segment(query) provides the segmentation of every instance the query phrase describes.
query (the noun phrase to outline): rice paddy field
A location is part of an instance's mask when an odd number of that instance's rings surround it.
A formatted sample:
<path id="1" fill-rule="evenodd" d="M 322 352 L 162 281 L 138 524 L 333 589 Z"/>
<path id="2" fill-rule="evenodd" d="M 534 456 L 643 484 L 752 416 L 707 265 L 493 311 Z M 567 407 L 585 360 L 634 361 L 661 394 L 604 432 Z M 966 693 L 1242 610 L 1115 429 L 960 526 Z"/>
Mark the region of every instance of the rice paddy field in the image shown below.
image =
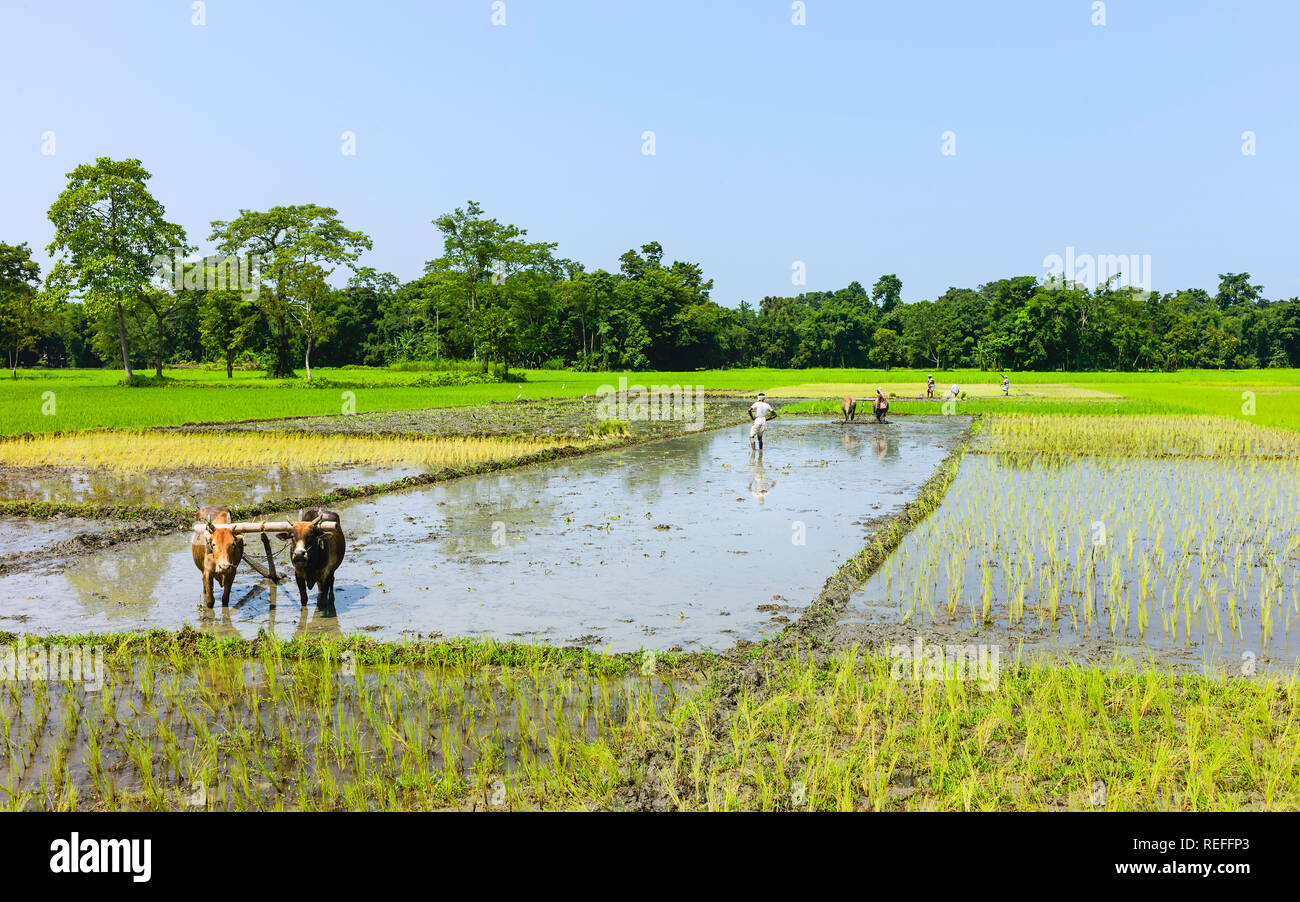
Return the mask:
<path id="1" fill-rule="evenodd" d="M 181 641 L 135 642 L 107 660 L 99 686 L 41 681 L 28 693 L 13 681 L 0 688 L 0 734 L 8 749 L 0 773 L 5 808 L 59 810 L 417 810 L 469 808 L 564 807 L 607 803 L 621 782 L 617 756 L 677 710 L 688 690 L 705 676 L 694 661 L 663 662 L 662 669 L 613 659 L 560 657 L 478 644 L 409 652 L 392 663 L 387 656 L 334 644 L 295 647 L 268 640 L 252 650 L 186 636 Z"/>
<path id="2" fill-rule="evenodd" d="M 727 662 L 709 658 L 543 654 L 533 649 L 483 644 L 378 652 L 363 645 L 261 642 L 239 646 L 186 634 L 111 642 L 101 687 L 46 681 L 0 686 L 0 732 L 8 751 L 0 765 L 0 805 L 9 810 L 580 810 L 639 807 L 685 810 L 1273 810 L 1300 805 L 1300 687 L 1294 679 L 1214 680 L 1132 667 L 1078 668 L 1033 661 L 1009 661 L 992 692 L 958 680 L 899 681 L 888 657 L 854 648 L 820 661 L 800 653 L 763 661 L 763 690 L 742 686 L 730 699 L 717 687 Z"/>
<path id="3" fill-rule="evenodd" d="M 1300 651 L 1300 590 L 1295 575 L 1300 553 L 1300 467 L 1297 462 L 1238 458 L 1144 459 L 1135 457 L 1055 459 L 972 455 L 965 461 L 946 502 L 911 535 L 855 597 L 852 610 L 856 616 L 902 616 L 916 623 L 963 620 L 973 626 L 998 622 L 1022 637 L 1066 644 L 1100 638 L 1122 649 L 1184 648 L 1197 650 L 1208 667 L 1235 666 L 1244 659 L 1295 664 Z"/>
<path id="4" fill-rule="evenodd" d="M 22 591 L 0 604 L 0 807 L 16 810 L 593 810 L 1278 810 L 1300 806 L 1300 374 L 1281 370 L 1158 374 L 1015 373 L 1004 398 L 999 373 L 934 373 L 941 396 L 956 381 L 965 398 L 924 400 L 925 371 L 753 370 L 623 374 L 524 371 L 525 383 L 435 387 L 409 371 L 317 370 L 315 385 L 185 369 L 160 386 L 126 388 L 109 372 L 22 373 L 0 390 L 0 521 L 16 538 L 0 549 L 0 583 Z M 276 591 L 247 586 L 249 630 L 201 611 L 178 517 L 200 500 L 265 512 L 303 501 L 349 501 L 370 514 L 340 578 L 338 615 L 277 603 L 293 629 L 275 629 Z M 769 618 L 737 640 L 733 603 L 715 597 L 710 642 L 658 645 L 544 642 L 492 629 L 470 638 L 439 634 L 440 574 L 496 573 L 502 604 L 552 598 L 529 612 L 531 635 L 545 635 L 546 605 L 570 605 L 565 569 L 593 562 L 592 587 L 605 560 L 648 578 L 616 592 L 620 636 L 638 636 L 637 592 L 653 592 L 665 635 L 699 630 L 689 581 L 720 586 Z M 700 439 L 592 420 L 589 397 L 624 374 L 632 384 L 702 384 L 720 402 Z M 21 643 L 42 648 L 102 647 L 100 680 L 8 675 L 5 652 Z M 762 389 L 778 403 L 765 458 L 749 456 L 743 398 Z M 44 589 L 83 571 L 84 635 L 65 596 L 56 628 L 42 627 Z M 841 423 L 839 397 L 872 395 L 877 385 L 893 396 L 889 423 Z M 772 596 L 764 563 L 788 579 L 810 560 L 825 585 L 818 596 L 798 571 L 801 597 Z M 456 482 L 427 513 L 401 509 L 432 472 Z M 899 669 L 899 648 L 929 639 L 959 658 Z M 163 516 L 143 531 L 92 541 L 108 525 L 163 503 Z M 419 612 L 420 633 L 383 634 L 387 607 Z M 466 592 L 456 622 L 470 623 L 498 601 Z M 564 539 L 546 561 L 529 557 L 551 520 Z M 583 491 L 598 492 L 611 514 L 589 524 L 581 517 Z M 962 672 L 960 654 L 993 651 L 991 672 Z M 885 497 L 889 469 L 907 468 L 907 497 Z M 490 543 L 497 521 L 519 527 L 507 554 Z M 437 524 L 480 523 L 471 544 Z M 851 545 L 816 545 L 833 520 Z M 159 587 L 164 560 L 178 587 L 188 575 L 193 593 Z M 222 448 L 223 476 L 203 481 L 214 447 Z M 802 523 L 814 554 L 784 546 Z M 691 562 L 654 577 L 670 549 Z M 590 455 L 591 467 L 555 463 L 568 453 Z M 519 477 L 484 476 L 523 463 Z M 732 587 L 753 573 L 753 593 Z M 338 410 L 348 392 L 357 414 Z"/>
<path id="5" fill-rule="evenodd" d="M 209 442 L 181 433 L 124 430 L 68 433 L 0 443 L 0 466 L 19 468 L 83 466 L 92 462 L 95 468 L 123 473 L 139 473 L 148 470 L 210 466 L 217 462 L 222 468 L 252 468 L 281 467 L 306 470 L 315 468 L 359 465 L 404 465 L 425 469 L 465 466 L 492 460 L 539 453 L 569 444 L 565 439 L 450 437 L 430 438 L 394 438 L 370 436 L 334 436 L 327 440 L 307 434 L 237 433 Z"/>

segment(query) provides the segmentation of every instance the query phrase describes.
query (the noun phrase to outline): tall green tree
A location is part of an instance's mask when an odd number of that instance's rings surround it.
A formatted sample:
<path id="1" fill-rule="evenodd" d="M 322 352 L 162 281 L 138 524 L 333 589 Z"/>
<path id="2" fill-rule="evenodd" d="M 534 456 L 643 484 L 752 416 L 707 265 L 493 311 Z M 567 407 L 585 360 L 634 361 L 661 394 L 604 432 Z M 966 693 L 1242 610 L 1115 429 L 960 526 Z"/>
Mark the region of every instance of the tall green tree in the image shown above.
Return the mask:
<path id="1" fill-rule="evenodd" d="M 82 164 L 68 174 L 68 184 L 48 212 L 56 234 L 46 251 L 58 258 L 47 283 L 59 298 L 78 292 L 94 312 L 111 306 L 116 317 L 123 369 L 129 382 L 132 375 L 126 318 L 128 307 L 139 301 L 157 271 L 156 258 L 189 252 L 184 229 L 166 220 L 164 207 L 145 186 L 151 176 L 135 158 L 118 161 L 102 156 L 93 164 Z"/>
<path id="2" fill-rule="evenodd" d="M 494 283 L 500 284 L 520 270 L 541 270 L 559 274 L 559 262 L 553 257 L 554 243 L 524 241 L 527 230 L 485 216 L 480 205 L 471 199 L 465 208 L 457 208 L 432 220 L 442 237 L 442 255 L 426 263 L 426 272 L 452 275 L 458 290 L 463 294 L 468 330 L 472 338 L 472 355 L 479 360 L 478 336 L 483 334 L 477 323 L 483 294 Z"/>
<path id="3" fill-rule="evenodd" d="M 315 289 L 307 267 L 344 264 L 353 270 L 362 252 L 372 247 L 372 240 L 363 232 L 349 229 L 341 222 L 335 209 L 312 204 L 291 206 L 276 206 L 265 212 L 244 210 L 232 221 L 213 221 L 210 238 L 222 253 L 230 255 L 249 254 L 259 257 L 262 284 L 256 302 L 272 332 L 273 352 L 271 376 L 284 377 L 294 374 L 291 355 L 295 326 L 301 319 L 302 298 L 295 296 L 295 289 Z"/>
<path id="4" fill-rule="evenodd" d="M 871 294 L 872 301 L 880 307 L 883 314 L 891 311 L 901 303 L 902 281 L 894 274 L 887 274 L 880 277 L 873 286 Z"/>
<path id="5" fill-rule="evenodd" d="M 1259 285 L 1250 285 L 1250 273 L 1227 273 L 1219 275 L 1220 283 L 1216 298 L 1217 306 L 1223 310 L 1239 305 L 1254 304 L 1262 300 L 1263 287 Z"/>

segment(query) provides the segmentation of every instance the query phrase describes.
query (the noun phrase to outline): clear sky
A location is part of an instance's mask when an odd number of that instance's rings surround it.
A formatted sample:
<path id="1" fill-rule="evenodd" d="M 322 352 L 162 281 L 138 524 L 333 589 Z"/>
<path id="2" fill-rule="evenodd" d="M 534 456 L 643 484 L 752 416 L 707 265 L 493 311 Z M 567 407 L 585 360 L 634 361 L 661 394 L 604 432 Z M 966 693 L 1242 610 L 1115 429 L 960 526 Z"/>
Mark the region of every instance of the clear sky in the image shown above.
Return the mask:
<path id="1" fill-rule="evenodd" d="M 1297 214 L 1300 207 L 1300 3 L 1289 0 L 1106 0 L 1104 25 L 1094 25 L 1093 0 L 805 0 L 806 25 L 794 25 L 791 0 L 504 0 L 505 25 L 494 25 L 492 0 L 305 2 L 207 0 L 201 27 L 190 0 L 0 0 L 0 172 L 0 240 L 44 249 L 53 234 L 45 214 L 74 166 L 102 155 L 142 159 L 156 197 L 206 250 L 210 221 L 280 204 L 323 203 L 375 240 L 366 263 L 411 280 L 441 248 L 432 218 L 470 200 L 589 266 L 614 270 L 621 252 L 658 239 L 669 258 L 701 262 L 721 304 L 873 282 L 881 273 L 898 273 L 909 301 L 1011 275 L 1043 275 L 1045 256 L 1066 254 L 1150 254 L 1153 288 L 1216 287 L 1218 272 L 1249 271 L 1272 298 L 1300 296 Z M 807 265 L 807 286 L 791 285 L 795 260 Z M 355 133 L 355 155 L 343 154 L 343 132 Z M 943 154 L 943 133 L 954 132 L 956 154 Z M 1255 133 L 1256 153 L 1241 152 L 1246 131 Z M 655 154 L 642 153 L 645 131 L 654 131 Z"/>

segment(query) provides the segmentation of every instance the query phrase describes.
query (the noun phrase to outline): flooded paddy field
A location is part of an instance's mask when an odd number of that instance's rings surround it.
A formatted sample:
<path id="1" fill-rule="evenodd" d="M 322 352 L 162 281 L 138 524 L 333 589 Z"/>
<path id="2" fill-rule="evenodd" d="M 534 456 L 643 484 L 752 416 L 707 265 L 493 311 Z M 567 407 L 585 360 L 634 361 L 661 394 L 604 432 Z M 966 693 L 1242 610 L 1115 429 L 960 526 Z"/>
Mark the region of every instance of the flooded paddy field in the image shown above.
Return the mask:
<path id="1" fill-rule="evenodd" d="M 22 555 L 43 549 L 51 545 L 68 541 L 77 535 L 95 526 L 97 521 L 85 518 L 70 517 L 52 518 L 17 517 L 0 517 L 0 561 L 11 555 Z"/>
<path id="2" fill-rule="evenodd" d="M 0 617 L 21 618 L 29 632 L 73 632 L 177 627 L 187 622 L 250 637 L 263 627 L 279 635 L 364 631 L 378 637 L 474 635 L 592 647 L 719 650 L 775 634 L 816 596 L 828 574 L 861 548 L 875 525 L 902 507 L 966 433 L 970 423 L 961 417 L 910 417 L 888 425 L 774 421 L 762 458 L 750 454 L 746 427 L 723 428 L 588 456 L 483 475 L 337 506 L 348 537 L 348 555 L 338 574 L 336 616 L 300 606 L 292 581 L 276 590 L 243 565 L 228 610 L 201 609 L 199 577 L 190 557 L 188 534 L 164 535 L 23 572 L 0 575 Z M 261 548 L 259 539 L 248 537 L 249 554 Z"/>
<path id="3" fill-rule="evenodd" d="M 868 635 L 879 624 L 907 622 L 914 633 L 962 628 L 1001 643 L 1005 654 L 1023 640 L 1025 647 L 1095 657 L 1116 653 L 1142 660 L 1154 653 L 1159 659 L 1234 673 L 1294 667 L 1300 656 L 1300 469 L 1297 461 L 1238 458 L 1036 458 L 968 454 L 940 507 L 913 531 L 851 599 L 838 627 L 840 643 Z"/>
<path id="4" fill-rule="evenodd" d="M 521 808 L 562 800 L 576 788 L 597 800 L 612 789 L 619 775 L 615 753 L 669 718 L 703 675 L 670 676 L 605 674 L 537 662 L 526 665 L 352 665 L 324 659 L 296 659 L 266 650 L 254 659 L 205 652 L 183 664 L 164 655 L 141 655 L 95 667 L 74 668 L 74 679 L 0 683 L 0 807 L 11 809 L 152 810 L 382 810 L 456 807 Z"/>

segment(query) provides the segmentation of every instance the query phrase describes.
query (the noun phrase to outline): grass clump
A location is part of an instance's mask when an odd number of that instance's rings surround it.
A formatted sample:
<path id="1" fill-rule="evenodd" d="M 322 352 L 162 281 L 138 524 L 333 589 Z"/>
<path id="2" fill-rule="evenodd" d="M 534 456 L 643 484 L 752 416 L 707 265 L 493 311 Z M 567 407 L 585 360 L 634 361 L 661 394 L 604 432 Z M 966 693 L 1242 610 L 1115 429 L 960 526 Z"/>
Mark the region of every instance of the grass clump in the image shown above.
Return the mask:
<path id="1" fill-rule="evenodd" d="M 976 451 L 1033 456 L 1053 456 L 1066 455 L 1167 457 L 1194 456 L 1217 458 L 1254 457 L 1300 457 L 1300 432 L 1212 415 L 1184 416 L 1131 416 L 1106 418 L 1066 415 L 1019 415 L 1005 411 L 991 418 Z"/>

